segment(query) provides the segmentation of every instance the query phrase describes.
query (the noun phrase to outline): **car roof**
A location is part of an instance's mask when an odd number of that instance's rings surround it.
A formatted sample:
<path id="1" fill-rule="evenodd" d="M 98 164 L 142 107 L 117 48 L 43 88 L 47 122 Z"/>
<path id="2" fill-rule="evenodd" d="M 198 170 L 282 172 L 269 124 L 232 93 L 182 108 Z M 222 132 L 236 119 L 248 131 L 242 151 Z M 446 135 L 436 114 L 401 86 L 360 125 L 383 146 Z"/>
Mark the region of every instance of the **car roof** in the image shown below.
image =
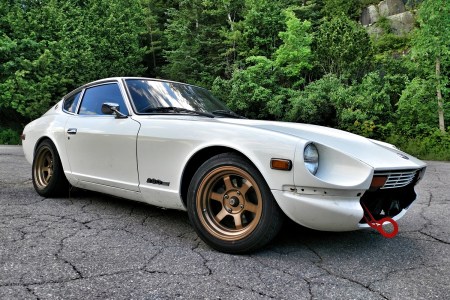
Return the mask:
<path id="1" fill-rule="evenodd" d="M 175 83 L 184 85 L 195 86 L 190 84 L 170 80 L 154 78 L 142 77 L 125 76 L 127 77 L 110 77 L 97 80 L 84 84 L 80 86 L 68 93 L 62 98 L 65 99 L 82 90 L 91 86 L 109 82 L 126 80 L 130 79 L 145 80 L 157 81 L 162 82 Z M 198 88 L 202 88 L 204 87 L 200 87 Z"/>

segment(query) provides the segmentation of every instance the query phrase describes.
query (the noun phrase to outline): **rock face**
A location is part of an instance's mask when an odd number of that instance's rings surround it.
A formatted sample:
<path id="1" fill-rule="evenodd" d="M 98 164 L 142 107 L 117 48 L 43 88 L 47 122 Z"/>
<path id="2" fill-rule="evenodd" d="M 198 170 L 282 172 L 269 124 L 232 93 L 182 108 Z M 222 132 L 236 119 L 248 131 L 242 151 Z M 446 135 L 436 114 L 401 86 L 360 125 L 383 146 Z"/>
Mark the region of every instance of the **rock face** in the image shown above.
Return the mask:
<path id="1" fill-rule="evenodd" d="M 380 16 L 382 16 L 386 17 L 402 13 L 406 11 L 405 5 L 404 4 L 402 0 L 386 0 L 381 2 L 380 2 L 378 6 Z"/>
<path id="2" fill-rule="evenodd" d="M 402 0 L 385 0 L 376 5 L 371 5 L 363 9 L 362 14 L 360 20 L 362 25 L 367 26 L 369 34 L 373 35 L 378 36 L 382 33 L 382 29 L 378 27 L 376 23 L 382 18 L 387 18 L 390 22 L 393 34 L 402 35 L 411 31 L 414 27 L 414 17 L 412 13 L 406 10 L 405 6 Z"/>
<path id="3" fill-rule="evenodd" d="M 398 35 L 402 35 L 407 33 L 413 30 L 415 21 L 414 17 L 412 13 L 408 11 L 402 13 L 390 16 L 388 18 L 390 21 L 391 28 L 394 34 Z"/>
<path id="4" fill-rule="evenodd" d="M 366 26 L 374 23 L 378 21 L 379 17 L 378 8 L 374 5 L 370 5 L 370 6 L 363 9 L 362 14 L 360 20 L 362 24 Z"/>

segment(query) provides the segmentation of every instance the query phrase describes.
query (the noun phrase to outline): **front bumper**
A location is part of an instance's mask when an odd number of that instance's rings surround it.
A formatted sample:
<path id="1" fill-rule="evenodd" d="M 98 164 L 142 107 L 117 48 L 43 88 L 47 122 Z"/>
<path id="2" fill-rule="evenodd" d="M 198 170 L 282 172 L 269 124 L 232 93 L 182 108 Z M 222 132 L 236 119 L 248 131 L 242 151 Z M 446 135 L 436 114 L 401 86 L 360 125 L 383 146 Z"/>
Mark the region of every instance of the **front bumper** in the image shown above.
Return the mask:
<path id="1" fill-rule="evenodd" d="M 301 225 L 312 229 L 326 231 L 351 231 L 370 227 L 364 220 L 364 212 L 361 203 L 369 207 L 370 212 L 378 219 L 388 216 L 395 220 L 400 219 L 406 212 L 409 207 L 416 197 L 414 190 L 414 182 L 402 189 L 393 190 L 389 193 L 377 191 L 376 192 L 364 191 L 338 191 L 328 190 L 326 194 L 321 190 L 302 191 L 303 194 L 296 191 L 287 191 L 271 190 L 280 207 L 287 216 L 295 222 Z M 399 203 L 398 209 L 390 211 L 388 209 L 391 203 L 396 203 L 397 199 L 402 199 Z M 384 197 L 379 198 L 380 195 Z"/>
<path id="2" fill-rule="evenodd" d="M 295 222 L 301 225 L 312 229 L 326 231 L 351 231 L 366 227 L 369 225 L 359 223 L 363 217 L 364 213 L 360 203 L 360 196 L 356 196 L 359 192 L 354 193 L 355 196 L 333 195 L 303 194 L 289 191 L 271 190 L 280 207 L 287 216 Z"/>
<path id="3" fill-rule="evenodd" d="M 368 189 L 343 189 L 316 187 L 304 187 L 284 186 L 284 190 L 271 190 L 279 206 L 288 217 L 299 224 L 313 229 L 327 231 L 349 231 L 371 227 L 366 223 L 370 214 L 376 221 L 388 217 L 397 220 L 401 218 L 416 199 L 415 186 L 424 176 L 426 168 L 424 165 L 421 169 L 410 170 L 374 171 L 376 177 L 386 177 L 383 187 L 372 186 Z M 369 212 L 365 213 L 363 207 Z"/>

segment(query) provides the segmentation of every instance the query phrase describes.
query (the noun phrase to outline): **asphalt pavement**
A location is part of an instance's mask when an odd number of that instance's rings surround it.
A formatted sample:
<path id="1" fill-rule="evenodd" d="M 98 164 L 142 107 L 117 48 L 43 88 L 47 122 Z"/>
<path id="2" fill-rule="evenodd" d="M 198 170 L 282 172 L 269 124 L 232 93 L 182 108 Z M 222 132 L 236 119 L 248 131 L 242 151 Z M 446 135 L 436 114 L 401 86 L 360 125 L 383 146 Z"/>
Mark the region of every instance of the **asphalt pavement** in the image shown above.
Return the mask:
<path id="1" fill-rule="evenodd" d="M 372 229 L 345 233 L 320 232 L 306 229 L 288 222 L 276 240 L 262 250 L 249 255 L 229 255 L 212 250 L 199 239 L 190 225 L 186 212 L 163 209 L 106 195 L 79 190 L 67 198 L 49 199 L 41 197 L 34 191 L 31 180 L 31 167 L 25 159 L 20 146 L 0 146 L 0 299 L 413 299 L 450 299 L 450 162 L 430 162 L 424 180 L 416 187 L 419 197 L 405 216 L 399 222 L 399 235 L 389 240 Z"/>

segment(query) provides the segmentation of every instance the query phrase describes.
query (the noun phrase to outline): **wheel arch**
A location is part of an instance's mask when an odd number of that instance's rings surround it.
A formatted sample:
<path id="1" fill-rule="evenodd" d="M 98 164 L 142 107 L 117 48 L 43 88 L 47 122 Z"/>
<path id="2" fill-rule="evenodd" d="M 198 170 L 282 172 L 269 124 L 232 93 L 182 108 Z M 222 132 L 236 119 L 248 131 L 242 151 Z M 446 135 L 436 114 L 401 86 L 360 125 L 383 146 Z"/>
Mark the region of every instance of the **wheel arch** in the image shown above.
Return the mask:
<path id="1" fill-rule="evenodd" d="M 223 146 L 209 146 L 198 151 L 191 157 L 185 166 L 182 174 L 180 188 L 180 196 L 182 200 L 184 206 L 187 207 L 187 195 L 189 186 L 192 179 L 195 173 L 202 164 L 210 158 L 219 154 L 226 153 L 234 153 L 240 156 L 254 166 L 258 170 L 257 166 L 243 153 L 235 149 L 229 147 Z"/>
<path id="2" fill-rule="evenodd" d="M 66 165 L 64 160 L 63 162 L 63 158 L 61 155 L 63 150 L 59 147 L 58 143 L 56 143 L 54 139 L 47 135 L 44 135 L 35 141 L 37 142 L 35 142 L 32 154 L 32 159 L 33 161 L 36 153 L 36 151 L 40 144 L 46 140 L 50 141 L 53 145 L 58 153 L 59 158 L 63 167 L 63 170 L 66 170 Z"/>
<path id="3" fill-rule="evenodd" d="M 33 159 L 34 159 L 35 154 L 38 147 L 43 141 L 48 140 L 53 144 L 58 151 L 59 153 L 59 150 L 56 145 L 54 141 L 48 136 L 43 136 L 39 138 L 36 142 L 34 146 L 33 153 Z"/>

